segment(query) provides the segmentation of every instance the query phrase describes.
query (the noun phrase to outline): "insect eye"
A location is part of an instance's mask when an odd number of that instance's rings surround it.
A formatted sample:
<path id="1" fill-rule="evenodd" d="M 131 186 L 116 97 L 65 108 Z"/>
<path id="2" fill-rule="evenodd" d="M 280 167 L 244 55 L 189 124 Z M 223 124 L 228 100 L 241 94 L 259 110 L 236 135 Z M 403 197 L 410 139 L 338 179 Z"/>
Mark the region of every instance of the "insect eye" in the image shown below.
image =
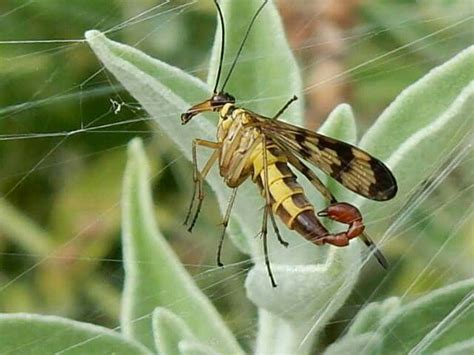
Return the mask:
<path id="1" fill-rule="evenodd" d="M 214 105 L 223 105 L 227 103 L 235 103 L 235 98 L 229 94 L 228 94 L 224 92 L 220 92 L 220 93 L 214 95 L 211 99 L 211 104 Z"/>
<path id="2" fill-rule="evenodd" d="M 211 101 L 211 105 L 218 106 L 216 105 L 221 105 L 223 100 L 222 101 L 222 96 L 218 95 L 216 95 L 212 97 Z"/>

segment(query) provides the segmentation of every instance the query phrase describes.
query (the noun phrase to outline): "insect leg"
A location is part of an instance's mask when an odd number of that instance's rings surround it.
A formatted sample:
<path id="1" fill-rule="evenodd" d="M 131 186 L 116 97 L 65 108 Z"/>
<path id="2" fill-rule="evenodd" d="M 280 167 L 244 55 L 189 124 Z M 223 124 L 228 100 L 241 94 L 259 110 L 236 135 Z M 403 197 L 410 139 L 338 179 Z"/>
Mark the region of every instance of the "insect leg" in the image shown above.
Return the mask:
<path id="1" fill-rule="evenodd" d="M 275 227 L 277 223 L 274 220 L 271 202 L 271 198 L 269 190 L 268 179 L 268 167 L 266 138 L 267 137 L 263 136 L 262 145 L 262 151 L 263 167 L 264 177 L 263 181 L 264 189 L 265 205 L 261 232 L 263 243 L 265 261 L 268 273 L 273 287 L 278 287 L 275 281 L 271 270 L 270 263 L 268 255 L 267 234 L 267 227 L 268 213 L 270 215 Z M 278 239 L 282 244 L 282 242 L 288 245 L 288 243 L 282 239 L 277 228 L 274 230 L 277 234 Z"/>
<path id="2" fill-rule="evenodd" d="M 272 208 L 272 201 L 269 189 L 268 180 L 268 167 L 267 152 L 265 148 L 262 154 L 263 156 L 264 181 L 263 182 L 266 205 L 268 206 L 269 210 L 268 214 L 270 215 L 270 219 L 272 223 L 273 228 L 278 240 L 283 246 L 288 247 L 289 243 L 283 239 L 281 235 L 278 227 L 276 221 Z M 266 146 L 266 142 L 264 137 L 263 141 L 264 146 Z"/>
<path id="3" fill-rule="evenodd" d="M 270 207 L 270 219 L 272 223 L 273 228 L 278 240 L 283 246 L 288 247 L 289 245 L 289 243 L 282 238 L 277 225 L 273 212 Z"/>
<path id="4" fill-rule="evenodd" d="M 196 193 L 198 193 L 198 203 L 196 211 L 192 219 L 192 221 L 187 231 L 191 231 L 195 223 L 199 213 L 204 197 L 202 189 L 203 181 L 205 177 L 214 163 L 217 159 L 220 146 L 218 143 L 199 139 L 194 139 L 192 146 L 193 172 L 193 179 L 194 185 L 192 198 L 189 206 L 187 214 L 185 219 L 184 224 L 187 225 L 190 218 L 191 214 L 196 198 Z M 199 172 L 197 161 L 197 146 L 201 146 L 213 149 L 215 150 L 203 168 L 202 172 Z"/>
<path id="5" fill-rule="evenodd" d="M 197 180 L 198 197 L 197 195 L 198 203 L 194 215 L 189 226 L 188 231 L 191 232 L 196 222 L 201 209 L 202 205 L 204 199 L 203 186 L 204 179 L 212 166 L 218 158 L 219 151 L 217 149 L 211 156 L 203 169 L 200 173 L 198 171 L 198 182 Z"/>
<path id="6" fill-rule="evenodd" d="M 265 263 L 272 287 L 277 287 L 271 268 L 271 266 L 268 253 L 267 232 L 267 224 L 268 214 L 271 209 L 272 208 L 265 204 L 261 231 L 260 232 L 260 236 L 262 237 L 264 253 Z"/>
<path id="7" fill-rule="evenodd" d="M 276 120 L 277 119 L 281 116 L 286 109 L 295 101 L 298 99 L 296 95 L 295 95 L 289 100 L 288 100 L 286 104 L 274 115 L 272 119 Z"/>
<path id="8" fill-rule="evenodd" d="M 277 287 L 271 268 L 268 254 L 267 235 L 266 230 L 263 234 L 263 229 L 262 232 L 263 243 L 265 262 L 267 270 L 267 271 L 271 281 L 272 287 Z M 269 207 L 265 205 L 264 218 L 266 221 L 266 216 L 268 213 Z"/>
<path id="9" fill-rule="evenodd" d="M 232 189 L 232 190 L 230 199 L 228 203 L 227 209 L 222 223 L 223 227 L 218 247 L 217 254 L 217 265 L 221 267 L 225 265 L 221 262 L 221 253 L 224 239 L 226 230 L 230 217 L 232 208 L 236 197 L 237 192 L 237 188 Z"/>
<path id="10" fill-rule="evenodd" d="M 214 146 L 215 142 L 206 141 L 198 139 L 194 139 L 192 143 L 192 153 L 193 175 L 193 192 L 190 204 L 183 225 L 187 225 L 193 208 L 199 181 L 200 175 L 197 162 L 197 146 L 200 145 L 214 149 L 218 148 Z"/>

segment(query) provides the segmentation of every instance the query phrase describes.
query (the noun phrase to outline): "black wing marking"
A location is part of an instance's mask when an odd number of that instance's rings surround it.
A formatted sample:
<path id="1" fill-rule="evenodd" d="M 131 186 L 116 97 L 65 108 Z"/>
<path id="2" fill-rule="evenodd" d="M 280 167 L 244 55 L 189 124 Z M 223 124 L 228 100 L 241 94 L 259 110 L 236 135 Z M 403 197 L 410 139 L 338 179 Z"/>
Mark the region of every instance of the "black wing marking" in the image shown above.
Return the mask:
<path id="1" fill-rule="evenodd" d="M 362 150 L 347 143 L 280 121 L 275 121 L 260 117 L 256 125 L 261 129 L 262 133 L 271 139 L 281 147 L 287 149 L 303 159 L 310 162 L 350 190 L 369 199 L 381 201 L 388 200 L 394 197 L 397 191 L 397 183 L 392 173 L 383 163 Z"/>

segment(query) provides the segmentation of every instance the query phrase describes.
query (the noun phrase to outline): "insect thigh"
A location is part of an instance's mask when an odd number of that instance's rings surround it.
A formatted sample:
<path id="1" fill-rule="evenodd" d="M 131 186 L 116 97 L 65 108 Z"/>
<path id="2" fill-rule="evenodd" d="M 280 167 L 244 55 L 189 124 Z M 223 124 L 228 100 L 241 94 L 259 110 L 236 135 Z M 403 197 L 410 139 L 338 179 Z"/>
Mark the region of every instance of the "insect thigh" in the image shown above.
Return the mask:
<path id="1" fill-rule="evenodd" d="M 196 192 L 198 195 L 198 204 L 195 211 L 194 215 L 188 227 L 188 231 L 192 231 L 192 230 L 199 214 L 203 199 L 204 199 L 203 190 L 203 181 L 212 166 L 216 161 L 218 157 L 220 145 L 219 143 L 215 142 L 198 139 L 194 139 L 192 146 L 193 172 L 193 180 L 194 184 L 192 197 L 184 223 L 186 225 L 188 224 L 196 198 Z M 197 164 L 197 146 L 201 146 L 209 148 L 214 149 L 214 151 L 211 156 L 206 163 L 202 171 L 200 173 Z"/>
<path id="2" fill-rule="evenodd" d="M 220 151 L 219 162 L 220 173 L 229 187 L 237 187 L 251 175 L 252 169 L 252 156 L 259 145 L 262 141 L 262 136 L 257 134 L 255 128 L 244 127 L 239 120 L 235 120 L 229 130 L 227 135 L 223 136 L 221 143 L 222 147 Z"/>
<path id="3" fill-rule="evenodd" d="M 232 190 L 232 191 L 230 199 L 228 203 L 227 209 L 222 223 L 223 227 L 221 234 L 221 235 L 218 246 L 217 255 L 217 265 L 219 266 L 223 266 L 223 264 L 221 261 L 221 253 L 224 239 L 227 226 L 231 215 L 231 211 L 234 204 L 238 188 L 237 187 Z"/>

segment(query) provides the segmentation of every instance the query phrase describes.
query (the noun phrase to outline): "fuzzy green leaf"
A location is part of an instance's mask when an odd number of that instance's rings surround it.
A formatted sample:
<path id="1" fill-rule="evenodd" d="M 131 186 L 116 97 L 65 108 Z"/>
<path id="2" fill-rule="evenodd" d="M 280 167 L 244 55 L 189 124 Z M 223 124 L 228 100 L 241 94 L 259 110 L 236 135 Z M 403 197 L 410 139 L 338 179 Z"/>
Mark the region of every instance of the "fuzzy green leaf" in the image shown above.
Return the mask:
<path id="1" fill-rule="evenodd" d="M 177 354 L 181 353 L 179 346 L 180 343 L 185 340 L 196 342 L 195 337 L 185 322 L 179 317 L 165 308 L 159 307 L 153 313 L 153 325 L 155 345 L 159 353 L 165 355 Z"/>
<path id="2" fill-rule="evenodd" d="M 27 355 L 32 354 L 122 354 L 152 354 L 140 344 L 125 338 L 112 330 L 87 323 L 83 323 L 55 316 L 45 316 L 19 313 L 21 314 L 0 314 L 0 353 L 4 354 L 11 353 Z"/>
<path id="3" fill-rule="evenodd" d="M 382 341 L 381 337 L 376 333 L 366 333 L 364 334 L 360 334 L 356 336 L 347 337 L 342 340 L 338 341 L 330 346 L 324 351 L 324 355 L 336 355 L 357 354 L 372 355 L 379 354 L 381 349 Z"/>
<path id="4" fill-rule="evenodd" d="M 458 355 L 473 354 L 474 352 L 474 339 L 470 339 L 465 341 L 456 343 L 447 347 L 444 348 L 439 351 L 435 352 L 434 355 Z"/>
<path id="5" fill-rule="evenodd" d="M 184 340 L 179 343 L 179 350 L 181 355 L 218 355 L 211 348 L 200 343 L 193 341 Z"/>
<path id="6" fill-rule="evenodd" d="M 400 306 L 400 299 L 396 297 L 392 297 L 387 299 L 382 302 L 375 302 L 368 305 L 360 311 L 355 318 L 348 332 L 348 335 L 353 336 L 373 331 L 377 331 L 380 326 L 381 321 L 386 317 L 390 316 L 394 312 L 398 310 Z"/>
<path id="7" fill-rule="evenodd" d="M 249 275 L 246 285 L 249 296 L 260 308 L 260 333 L 264 335 L 257 340 L 257 352 L 280 350 L 307 352 L 314 336 L 338 309 L 353 287 L 359 271 L 359 245 L 354 243 L 344 250 L 327 252 L 328 248 L 317 248 L 295 234 L 284 231 L 283 236 L 290 244 L 290 248 L 284 249 L 271 237 L 269 241 L 270 256 L 278 283 L 285 286 L 276 291 L 270 287 L 264 266 L 260 241 L 253 238 L 260 229 L 261 216 L 247 206 L 261 206 L 263 202 L 252 183 L 240 187 L 234 214 L 243 238 L 239 239 L 237 245 L 253 256 L 256 266 Z M 404 92 L 384 114 L 362 140 L 362 145 L 371 153 L 387 162 L 392 167 L 400 185 L 400 192 L 397 198 L 382 205 L 360 200 L 350 193 L 344 193 L 341 199 L 362 207 L 366 219 L 376 220 L 392 213 L 404 202 L 412 187 L 430 175 L 434 168 L 433 157 L 445 157 L 462 137 L 462 131 L 472 117 L 472 71 L 473 49 L 469 48 L 450 61 L 436 69 Z M 209 134 L 216 129 L 205 119 L 196 119 L 189 123 L 191 127 L 179 128 L 178 115 L 189 107 L 188 92 L 175 90 L 173 81 L 164 83 L 161 77 L 171 73 L 188 80 L 186 75 L 133 49 L 108 40 L 96 32 L 88 32 L 87 37 L 91 46 L 105 65 L 158 122 L 189 158 L 191 140 L 195 137 L 209 139 Z M 245 48 L 245 54 L 240 60 L 226 90 L 246 101 L 244 105 L 269 116 L 278 109 L 300 86 L 293 58 L 286 45 L 277 13 L 270 2 L 262 14 Z M 250 19 L 258 2 L 238 3 L 226 0 L 223 5 L 230 41 L 226 54 L 223 78 L 240 41 L 235 39 L 245 31 L 245 18 Z M 229 194 L 217 173 L 213 171 L 207 179 L 217 194 L 221 206 L 224 210 Z M 209 83 L 214 81 L 216 60 L 220 41 L 215 42 L 213 54 L 214 69 L 209 72 Z M 293 106 L 288 113 L 295 123 L 301 115 L 300 106 Z M 303 184 L 311 201 L 324 205 L 313 190 Z M 326 287 L 327 292 L 323 297 L 320 290 L 332 278 L 332 287 Z M 275 54 L 261 57 L 263 47 L 270 53 L 275 48 Z M 265 27 L 257 27 L 260 21 L 271 28 L 271 38 Z M 352 136 L 347 141 L 353 140 L 352 133 L 355 129 L 340 129 Z M 189 80 L 190 85 L 201 90 L 203 86 Z M 150 67 L 158 62 L 159 74 Z M 306 301 L 318 294 L 320 301 Z M 255 80 L 260 73 L 266 73 L 263 79 Z M 302 291 L 292 299 L 295 289 Z M 282 69 L 282 63 L 288 62 L 288 68 Z M 353 115 L 341 110 L 348 117 Z M 298 317 L 305 322 L 296 322 Z M 312 272 L 316 278 L 308 277 Z M 205 96 L 192 102 L 201 101 Z M 304 269 L 304 277 L 299 273 Z M 282 101 L 278 106 L 277 99 Z"/>
<path id="8" fill-rule="evenodd" d="M 446 354 L 450 353 L 447 349 L 461 349 L 468 349 L 473 347 L 471 330 L 474 323 L 474 310 L 472 306 L 474 298 L 472 291 L 474 287 L 474 279 L 468 279 L 431 292 L 417 300 L 401 306 L 398 298 L 388 299 L 381 303 L 373 303 L 369 305 L 359 313 L 346 335 L 328 349 L 344 348 L 366 337 L 367 348 L 358 348 L 359 353 L 372 353 L 372 342 L 380 343 L 383 353 L 391 354 L 406 353 L 416 353 L 431 354 L 437 351 Z"/>
<path id="9" fill-rule="evenodd" d="M 339 105 L 335 107 L 319 130 L 317 131 L 320 133 L 329 136 L 334 137 L 348 143 L 355 144 L 357 139 L 357 133 L 356 120 L 352 108 L 349 104 L 343 104 Z"/>
<path id="10" fill-rule="evenodd" d="M 380 159 L 386 160 L 416 132 L 421 131 L 432 125 L 434 121 L 443 115 L 461 93 L 474 79 L 474 45 L 463 51 L 447 62 L 435 68 L 418 81 L 403 91 L 381 115 L 361 140 L 361 145 Z"/>
<path id="11" fill-rule="evenodd" d="M 398 182 L 399 192 L 394 199 L 382 203 L 365 200 L 347 191 L 345 199 L 353 202 L 361 208 L 366 219 L 382 221 L 387 221 L 389 216 L 396 214 L 399 209 L 428 177 L 447 160 L 459 144 L 468 137 L 474 116 L 474 71 L 469 69 L 474 67 L 474 46 L 471 46 L 440 66 L 434 69 L 424 77 L 405 90 L 400 95 L 386 110 L 362 139 L 360 145 L 378 158 L 382 158 L 392 170 Z"/>
<path id="12" fill-rule="evenodd" d="M 153 215 L 153 205 L 149 183 L 150 178 L 148 166 L 141 142 L 135 139 L 129 145 L 129 156 L 124 183 L 123 210 L 123 249 L 126 278 L 123 298 L 122 329 L 126 335 L 147 345 L 150 349 L 154 348 L 152 324 L 152 312 L 158 306 L 166 308 L 182 318 L 198 340 L 208 344 L 213 344 L 214 349 L 223 353 L 238 353 L 242 352 L 232 335 L 209 300 L 202 293 L 188 274 L 172 250 L 158 231 Z"/>
<path id="13" fill-rule="evenodd" d="M 383 350 L 389 353 L 412 351 L 418 353 L 431 353 L 453 344 L 467 340 L 472 338 L 472 326 L 474 322 L 474 310 L 473 306 L 474 296 L 473 292 L 474 286 L 474 279 L 468 279 L 432 292 L 421 298 L 400 308 L 383 319 L 381 327 L 378 332 L 383 336 Z"/>

